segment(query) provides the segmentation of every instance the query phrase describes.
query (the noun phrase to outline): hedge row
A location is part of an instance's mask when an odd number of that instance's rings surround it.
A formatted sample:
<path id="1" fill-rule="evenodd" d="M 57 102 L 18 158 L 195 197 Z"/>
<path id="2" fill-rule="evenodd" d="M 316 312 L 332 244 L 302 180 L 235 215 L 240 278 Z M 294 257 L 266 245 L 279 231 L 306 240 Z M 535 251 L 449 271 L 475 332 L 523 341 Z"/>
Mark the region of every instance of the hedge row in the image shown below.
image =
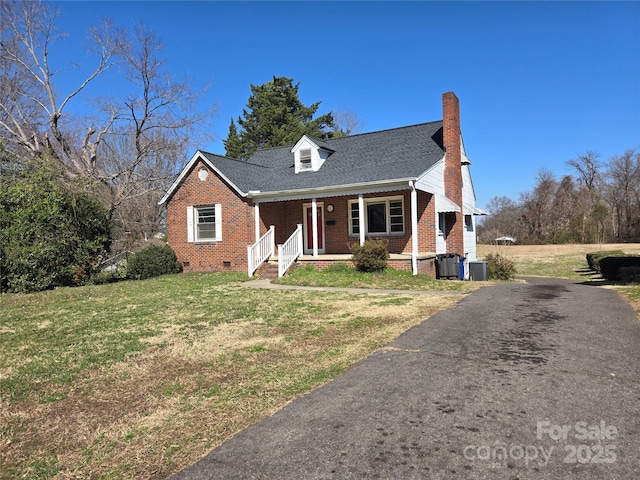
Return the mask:
<path id="1" fill-rule="evenodd" d="M 602 277 L 608 280 L 620 280 L 630 282 L 640 281 L 640 256 L 634 255 L 627 255 L 619 249 L 614 251 L 589 253 L 586 255 L 588 264 L 591 269 L 600 273 Z"/>
<path id="2" fill-rule="evenodd" d="M 640 256 L 609 256 L 600 260 L 600 272 L 603 277 L 608 280 L 620 280 L 633 281 L 633 269 L 640 267 Z"/>
<path id="3" fill-rule="evenodd" d="M 600 266 L 599 264 L 602 259 L 609 256 L 616 256 L 616 257 L 625 255 L 622 250 L 612 250 L 608 251 L 602 251 L 587 253 L 586 255 L 586 259 L 590 269 L 599 273 L 600 273 Z"/>

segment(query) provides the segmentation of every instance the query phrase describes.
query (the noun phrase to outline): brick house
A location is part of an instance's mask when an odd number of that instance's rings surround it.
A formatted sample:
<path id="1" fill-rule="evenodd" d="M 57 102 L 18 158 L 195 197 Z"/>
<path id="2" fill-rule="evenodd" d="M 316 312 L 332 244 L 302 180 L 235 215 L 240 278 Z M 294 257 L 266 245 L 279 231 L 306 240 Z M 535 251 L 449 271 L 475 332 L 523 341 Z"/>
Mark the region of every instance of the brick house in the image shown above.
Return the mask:
<path id="1" fill-rule="evenodd" d="M 443 120 L 375 132 L 322 140 L 305 135 L 295 145 L 259 150 L 245 162 L 200 151 L 191 158 L 160 202 L 166 206 L 168 241 L 187 271 L 239 270 L 252 275 L 264 261 L 277 258 L 281 276 L 292 263 L 312 263 L 320 267 L 336 262 L 349 262 L 350 244 L 362 243 L 368 238 L 386 238 L 391 256 L 390 266 L 435 276 L 434 260 L 437 254 L 452 253 L 464 255 L 468 261 L 476 260 L 476 216 L 485 213 L 475 207 L 475 195 L 460 128 L 459 101 L 453 92 L 443 94 Z"/>

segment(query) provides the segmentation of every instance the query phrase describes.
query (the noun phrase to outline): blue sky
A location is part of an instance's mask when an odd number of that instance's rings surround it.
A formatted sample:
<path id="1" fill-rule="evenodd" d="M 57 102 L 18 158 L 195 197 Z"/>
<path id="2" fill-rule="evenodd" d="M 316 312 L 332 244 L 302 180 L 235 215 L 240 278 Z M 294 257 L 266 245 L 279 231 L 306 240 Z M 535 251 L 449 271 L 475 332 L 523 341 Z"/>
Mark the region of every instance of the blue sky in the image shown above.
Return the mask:
<path id="1" fill-rule="evenodd" d="M 559 176 L 571 172 L 564 162 L 589 150 L 598 151 L 605 160 L 630 148 L 640 148 L 640 2 L 181 2 L 161 1 L 121 2 L 55 1 L 63 13 L 59 27 L 71 36 L 62 43 L 69 58 L 82 59 L 82 38 L 89 25 L 109 16 L 120 26 L 130 27 L 135 22 L 144 22 L 163 39 L 168 69 L 178 77 L 188 75 L 196 85 L 212 84 L 203 102 L 217 105 L 213 126 L 217 139 L 210 144 L 192 147 L 223 154 L 230 119 L 240 117 L 250 95 L 250 84 L 260 85 L 275 76 L 293 77 L 300 85 L 299 95 L 304 104 L 322 101 L 318 113 L 348 109 L 358 115 L 366 132 L 442 119 L 441 93 L 453 90 L 460 100 L 463 135 L 479 206 L 484 207 L 493 196 L 504 195 L 517 200 L 519 193 L 532 190 L 537 172 L 543 167 Z"/>

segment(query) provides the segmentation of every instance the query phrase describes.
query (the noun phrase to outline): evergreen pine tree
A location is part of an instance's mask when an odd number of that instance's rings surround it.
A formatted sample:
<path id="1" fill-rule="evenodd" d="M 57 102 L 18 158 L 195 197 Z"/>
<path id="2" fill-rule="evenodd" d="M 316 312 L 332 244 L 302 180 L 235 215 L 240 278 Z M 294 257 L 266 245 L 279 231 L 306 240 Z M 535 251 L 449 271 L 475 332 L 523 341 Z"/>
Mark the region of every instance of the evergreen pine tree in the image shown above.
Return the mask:
<path id="1" fill-rule="evenodd" d="M 259 149 L 294 144 L 305 134 L 318 138 L 328 138 L 333 136 L 336 130 L 331 112 L 313 119 L 321 102 L 316 102 L 309 106 L 305 106 L 298 97 L 299 83 L 294 85 L 292 78 L 274 76 L 272 80 L 258 86 L 252 84 L 250 87 L 252 92 L 242 116 L 238 118 L 239 133 L 232 119 L 229 131 L 229 137 L 224 141 L 227 156 L 246 159 Z"/>
<path id="2" fill-rule="evenodd" d="M 232 117 L 230 125 L 228 136 L 226 140 L 222 140 L 225 146 L 226 156 L 231 158 L 240 159 L 244 157 L 244 152 L 242 147 L 242 143 L 238 134 L 236 125 Z"/>

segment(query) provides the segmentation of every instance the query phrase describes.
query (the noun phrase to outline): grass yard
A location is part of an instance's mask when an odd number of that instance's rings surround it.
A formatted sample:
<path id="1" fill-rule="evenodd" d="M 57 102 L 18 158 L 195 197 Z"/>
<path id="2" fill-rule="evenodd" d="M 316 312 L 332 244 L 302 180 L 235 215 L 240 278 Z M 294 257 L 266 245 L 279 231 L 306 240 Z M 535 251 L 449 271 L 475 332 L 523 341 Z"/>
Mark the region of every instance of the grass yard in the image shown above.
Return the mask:
<path id="1" fill-rule="evenodd" d="M 300 285 L 373 287 L 403 290 L 443 290 L 445 294 L 433 295 L 328 293 L 314 291 L 251 289 L 242 286 L 245 275 L 226 273 L 172 275 L 144 281 L 61 289 L 29 295 L 17 294 L 0 295 L 0 479 L 27 478 L 162 479 L 186 467 L 242 429 L 271 414 L 297 396 L 328 381 L 414 325 L 461 299 L 460 294 L 481 286 L 484 282 L 441 281 L 394 271 L 383 274 L 362 274 L 337 268 L 325 273 L 301 268 L 281 282 Z M 513 246 L 505 247 L 479 246 L 479 258 L 497 250 L 515 261 L 519 274 L 556 276 L 599 283 L 599 278 L 588 272 L 584 253 L 600 249 L 596 246 Z M 619 289 L 640 312 L 640 285 L 606 286 Z M 606 245 L 606 249 L 619 248 L 628 253 L 640 253 L 640 245 Z"/>
<path id="2" fill-rule="evenodd" d="M 488 253 L 498 253 L 512 259 L 515 263 L 518 275 L 549 276 L 579 280 L 598 280 L 599 276 L 594 275 L 588 269 L 585 254 L 602 250 L 621 250 L 629 254 L 640 254 L 640 244 L 593 244 L 577 245 L 573 244 L 561 245 L 515 245 L 478 245 L 477 259 L 483 259 Z"/>
<path id="3" fill-rule="evenodd" d="M 425 275 L 413 276 L 411 272 L 390 269 L 380 273 L 369 273 L 359 272 L 345 264 L 339 264 L 326 269 L 319 275 L 318 270 L 311 266 L 291 270 L 286 276 L 272 281 L 279 284 L 305 286 L 338 287 L 373 288 L 400 290 L 448 291 L 467 292 L 476 288 L 478 284 L 456 281 L 441 281 Z"/>
<path id="4" fill-rule="evenodd" d="M 43 293 L 0 295 L 0 478 L 93 478 L 100 479 L 123 478 L 141 479 L 164 478 L 186 467 L 243 428 L 271 414 L 296 396 L 324 383 L 424 319 L 457 301 L 461 295 L 381 295 L 247 289 L 241 285 L 245 275 L 211 273 L 167 276 L 145 281 L 60 289 Z M 399 280 L 377 277 L 374 283 L 388 287 Z M 451 288 L 450 282 L 429 281 L 432 288 Z"/>

